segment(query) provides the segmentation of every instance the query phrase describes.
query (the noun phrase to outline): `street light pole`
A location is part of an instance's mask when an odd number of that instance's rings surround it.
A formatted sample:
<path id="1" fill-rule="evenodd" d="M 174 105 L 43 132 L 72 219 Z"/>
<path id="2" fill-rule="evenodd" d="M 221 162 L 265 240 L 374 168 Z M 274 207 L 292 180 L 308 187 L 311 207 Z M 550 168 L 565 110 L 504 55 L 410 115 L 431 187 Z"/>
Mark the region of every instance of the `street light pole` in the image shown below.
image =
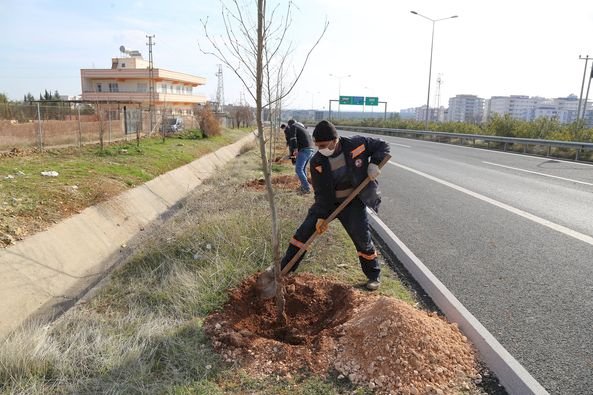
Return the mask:
<path id="1" fill-rule="evenodd" d="M 339 88 L 338 103 L 338 118 L 340 118 L 340 105 L 341 87 L 341 82 L 342 78 L 347 78 L 352 76 L 350 74 L 346 75 L 339 75 L 341 76 L 335 75 L 330 73 L 329 76 L 334 77 L 338 79 Z"/>
<path id="2" fill-rule="evenodd" d="M 427 101 L 426 105 L 425 122 L 425 129 L 428 130 L 429 112 L 430 91 L 431 83 L 431 78 L 432 66 L 433 54 L 434 34 L 435 26 L 436 22 L 449 19 L 457 18 L 459 16 L 455 15 L 449 17 L 437 19 L 433 19 L 419 13 L 415 11 L 410 11 L 412 14 L 417 15 L 426 19 L 432 22 L 432 34 L 431 39 L 430 58 L 429 69 L 428 84 Z"/>

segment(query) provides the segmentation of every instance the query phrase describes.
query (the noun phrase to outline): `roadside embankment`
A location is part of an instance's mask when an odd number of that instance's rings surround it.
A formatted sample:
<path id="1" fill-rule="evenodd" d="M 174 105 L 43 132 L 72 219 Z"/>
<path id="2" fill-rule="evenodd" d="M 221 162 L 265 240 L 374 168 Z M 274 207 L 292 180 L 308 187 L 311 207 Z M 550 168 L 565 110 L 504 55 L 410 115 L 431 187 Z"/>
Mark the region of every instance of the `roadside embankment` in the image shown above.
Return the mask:
<path id="1" fill-rule="evenodd" d="M 8 248 L 0 250 L 0 275 L 2 283 L 0 290 L 0 338 L 19 326 L 29 317 L 41 309 L 70 304 L 85 290 L 94 284 L 108 271 L 127 242 L 151 222 L 164 214 L 215 171 L 255 142 L 255 136 L 250 134 L 239 141 L 202 157 L 186 165 L 171 171 L 100 204 L 90 207 L 43 232 L 34 235 Z"/>

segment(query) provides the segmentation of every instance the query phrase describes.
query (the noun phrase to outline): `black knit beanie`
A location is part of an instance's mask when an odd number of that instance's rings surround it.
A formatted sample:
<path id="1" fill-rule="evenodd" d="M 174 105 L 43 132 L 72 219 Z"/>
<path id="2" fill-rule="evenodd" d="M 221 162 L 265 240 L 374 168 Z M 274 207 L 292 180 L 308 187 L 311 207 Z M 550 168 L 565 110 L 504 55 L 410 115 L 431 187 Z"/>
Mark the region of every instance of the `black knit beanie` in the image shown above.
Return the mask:
<path id="1" fill-rule="evenodd" d="M 316 125 L 312 135 L 314 140 L 317 142 L 322 141 L 329 141 L 337 139 L 338 137 L 337 131 L 335 127 L 330 121 L 322 120 Z"/>

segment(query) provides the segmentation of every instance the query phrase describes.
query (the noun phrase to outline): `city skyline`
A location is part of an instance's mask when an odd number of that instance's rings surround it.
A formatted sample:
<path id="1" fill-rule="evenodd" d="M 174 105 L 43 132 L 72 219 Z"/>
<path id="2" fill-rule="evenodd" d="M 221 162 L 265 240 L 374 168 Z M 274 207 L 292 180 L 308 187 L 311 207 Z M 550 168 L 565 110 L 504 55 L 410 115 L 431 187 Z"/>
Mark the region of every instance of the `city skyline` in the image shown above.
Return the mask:
<path id="1" fill-rule="evenodd" d="M 371 0 L 364 8 L 352 0 L 296 1 L 289 37 L 295 49 L 290 72 L 297 68 L 303 55 L 322 31 L 325 19 L 329 21 L 328 31 L 314 51 L 297 87 L 285 101 L 285 107 L 327 109 L 329 99 L 338 99 L 338 90 L 342 95 L 375 96 L 388 103 L 388 112 L 426 105 L 431 34 L 431 22 L 410 13 L 412 9 L 435 20 L 459 14 L 458 18 L 436 22 L 432 70 L 430 106 L 435 106 L 436 76 L 442 77 L 440 104 L 446 106 L 449 98 L 463 94 L 473 94 L 486 99 L 493 96 L 525 95 L 553 98 L 580 94 L 584 63 L 578 56 L 593 55 L 593 44 L 589 41 L 587 27 L 593 23 L 593 5 L 572 0 L 563 3 L 563 8 L 533 1 L 515 2 L 504 0 L 494 4 L 476 4 L 470 1 L 450 1 L 445 4 L 431 0 L 393 4 L 388 1 Z M 208 84 L 197 92 L 214 101 L 217 87 L 216 75 L 218 60 L 199 51 L 198 44 L 205 45 L 200 19 L 206 20 L 214 33 L 221 30 L 220 5 L 182 2 L 171 8 L 152 2 L 110 3 L 106 4 L 8 0 L 3 6 L 10 18 L 0 26 L 0 32 L 9 39 L 0 44 L 0 90 L 13 100 L 20 100 L 28 91 L 36 97 L 45 90 L 57 90 L 64 95 L 80 95 L 80 68 L 109 68 L 112 57 L 120 56 L 119 45 L 138 50 L 147 58 L 146 34 L 154 34 L 156 43 L 154 50 L 155 67 L 188 73 L 207 78 Z M 250 98 L 231 70 L 224 67 L 225 102 L 237 103 L 241 95 Z"/>

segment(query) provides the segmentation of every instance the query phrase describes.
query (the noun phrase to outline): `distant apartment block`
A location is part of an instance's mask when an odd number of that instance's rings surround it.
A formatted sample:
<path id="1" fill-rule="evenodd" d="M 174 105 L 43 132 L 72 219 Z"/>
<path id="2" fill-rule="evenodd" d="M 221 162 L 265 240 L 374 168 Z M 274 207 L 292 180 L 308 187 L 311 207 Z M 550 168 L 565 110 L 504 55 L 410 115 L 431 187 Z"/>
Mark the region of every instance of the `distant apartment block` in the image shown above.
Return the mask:
<path id="1" fill-rule="evenodd" d="M 112 58 L 112 65 L 110 69 L 81 69 L 82 99 L 104 103 L 110 102 L 127 103 L 146 109 L 150 102 L 150 85 L 149 62 L 143 59 L 139 51 L 128 51 L 129 57 Z M 194 88 L 206 84 L 205 78 L 179 72 L 157 68 L 153 68 L 154 94 L 154 105 L 157 111 L 165 110 L 168 114 L 181 115 L 193 115 L 194 106 L 206 103 L 207 97 L 194 94 Z"/>
<path id="2" fill-rule="evenodd" d="M 429 109 L 428 118 L 429 122 L 443 122 L 446 120 L 446 116 L 447 110 L 442 106 L 436 108 L 432 107 Z M 415 109 L 415 114 L 414 119 L 417 121 L 426 121 L 426 107 L 425 105 Z"/>
<path id="3" fill-rule="evenodd" d="M 556 119 L 559 123 L 564 124 L 575 122 L 577 118 L 579 100 L 576 95 L 570 95 L 566 97 L 552 99 L 537 97 L 531 97 L 520 95 L 512 95 L 510 96 L 495 96 L 488 100 L 486 106 L 486 119 L 490 118 L 495 114 L 504 115 L 508 115 L 515 119 L 526 121 L 532 121 L 543 117 L 551 119 Z M 588 125 L 593 125 L 593 112 L 592 103 L 588 101 L 585 111 L 585 123 Z M 581 104 L 581 112 L 583 109 L 583 104 Z"/>
<path id="4" fill-rule="evenodd" d="M 515 119 L 526 121 L 532 121 L 543 117 L 556 120 L 562 124 L 574 123 L 577 118 L 579 99 L 576 95 L 570 95 L 566 97 L 552 99 L 539 97 L 530 97 L 525 95 L 495 96 L 485 100 L 473 95 L 458 95 L 449 100 L 449 109 L 430 108 L 429 120 L 441 122 L 445 120 L 461 122 L 484 122 L 496 114 L 501 116 L 508 115 Z M 401 110 L 400 115 L 402 119 L 425 120 L 426 106 L 418 107 Z M 584 117 L 587 127 L 593 127 L 593 102 L 587 101 Z M 581 113 L 583 110 L 583 104 L 581 104 Z"/>
<path id="5" fill-rule="evenodd" d="M 484 114 L 484 99 L 480 98 L 475 95 L 463 94 L 465 95 L 457 95 L 454 97 L 449 99 L 449 106 L 447 118 L 448 121 L 457 122 L 478 123 L 482 122 Z"/>
<path id="6" fill-rule="evenodd" d="M 405 120 L 409 120 L 416 119 L 417 115 L 417 108 L 406 108 L 408 109 L 404 109 L 400 110 L 399 115 L 400 115 L 400 119 Z"/>
<path id="7" fill-rule="evenodd" d="M 496 114 L 501 115 L 509 114 L 513 118 L 528 121 L 533 119 L 536 106 L 545 101 L 545 99 L 540 97 L 531 97 L 523 95 L 513 95 L 509 96 L 494 96 L 489 99 L 486 104 L 486 119 Z"/>

